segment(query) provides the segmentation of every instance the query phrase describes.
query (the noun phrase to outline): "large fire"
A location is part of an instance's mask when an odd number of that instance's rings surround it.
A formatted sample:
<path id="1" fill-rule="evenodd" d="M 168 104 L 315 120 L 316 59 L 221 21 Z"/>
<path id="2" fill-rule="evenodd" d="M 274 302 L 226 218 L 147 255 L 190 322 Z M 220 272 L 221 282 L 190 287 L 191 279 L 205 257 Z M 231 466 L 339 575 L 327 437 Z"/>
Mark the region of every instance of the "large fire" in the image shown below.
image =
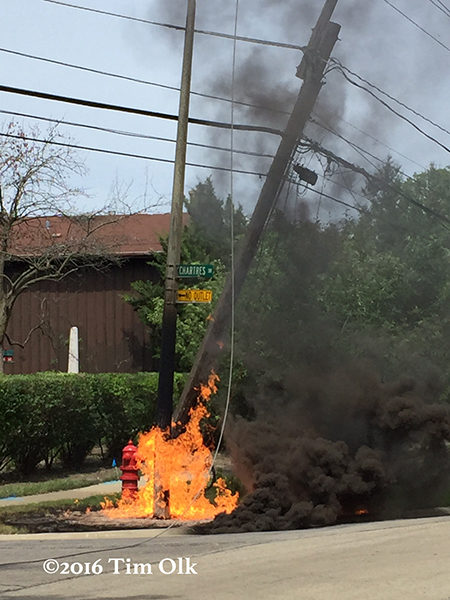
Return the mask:
<path id="1" fill-rule="evenodd" d="M 238 493 L 233 494 L 227 487 L 225 481 L 220 478 L 214 483 L 215 497 L 211 502 L 205 495 L 209 482 L 212 463 L 212 454 L 209 448 L 205 446 L 200 427 L 201 420 L 210 415 L 206 404 L 217 389 L 218 376 L 212 372 L 206 385 L 201 385 L 198 405 L 190 411 L 190 417 L 184 432 L 172 439 L 169 432 L 153 427 L 149 432 L 140 434 L 137 453 L 137 465 L 146 481 L 134 497 L 122 497 L 116 506 L 106 499 L 103 509 L 110 518 L 163 516 L 183 520 L 192 520 L 212 518 L 222 512 L 231 513 L 238 504 Z"/>

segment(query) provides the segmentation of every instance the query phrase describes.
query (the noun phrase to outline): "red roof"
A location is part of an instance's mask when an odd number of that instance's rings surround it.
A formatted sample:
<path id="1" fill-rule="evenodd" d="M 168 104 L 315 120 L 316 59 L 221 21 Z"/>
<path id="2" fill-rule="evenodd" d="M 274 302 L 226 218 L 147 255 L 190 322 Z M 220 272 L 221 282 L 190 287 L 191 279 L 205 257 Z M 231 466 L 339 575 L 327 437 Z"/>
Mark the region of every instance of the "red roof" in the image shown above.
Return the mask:
<path id="1" fill-rule="evenodd" d="M 170 213 L 163 214 L 102 215 L 92 217 L 81 215 L 77 217 L 54 216 L 30 218 L 19 223 L 13 229 L 13 238 L 9 253 L 17 256 L 34 255 L 45 249 L 84 244 L 85 248 L 91 246 L 103 247 L 113 254 L 123 256 L 143 256 L 162 251 L 160 236 L 165 236 L 169 233 L 170 219 Z M 183 214 L 183 222 L 187 223 L 188 215 Z"/>

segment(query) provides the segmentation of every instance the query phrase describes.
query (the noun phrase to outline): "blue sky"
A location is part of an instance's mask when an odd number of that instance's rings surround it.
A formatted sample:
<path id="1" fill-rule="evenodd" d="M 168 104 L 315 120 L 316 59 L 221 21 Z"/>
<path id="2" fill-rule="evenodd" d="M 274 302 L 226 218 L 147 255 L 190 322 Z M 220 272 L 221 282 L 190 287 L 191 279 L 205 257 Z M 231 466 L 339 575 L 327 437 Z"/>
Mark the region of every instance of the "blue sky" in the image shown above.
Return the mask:
<path id="1" fill-rule="evenodd" d="M 17 0 L 2 3 L 2 48 L 179 87 L 183 41 L 183 33 L 36 0 Z M 340 0 L 333 19 L 343 26 L 334 54 L 347 66 L 449 130 L 449 52 L 392 9 L 384 0 Z M 343 80 L 337 72 L 329 73 L 316 113 L 342 134 L 383 159 L 390 151 L 409 175 L 432 162 L 442 167 L 450 163 L 448 153 Z M 137 83 L 123 81 L 0 52 L 0 71 L 2 84 L 175 114 L 178 108 L 178 92 Z M 80 211 L 104 205 L 117 182 L 119 189 L 137 209 L 146 204 L 158 211 L 169 211 L 172 181 L 172 164 L 79 152 L 90 172 L 81 182 L 92 198 L 80 202 Z M 241 42 L 237 44 L 238 97 L 257 96 L 264 91 L 276 98 L 288 90 L 285 110 L 301 84 L 294 72 L 301 57 L 299 51 L 254 46 Z M 277 3 L 266 0 L 240 0 L 238 34 L 305 45 L 323 2 L 304 1 Z M 0 109 L 175 139 L 176 123 L 1 93 Z M 232 41 L 197 34 L 194 59 L 192 90 L 210 93 L 230 93 Z M 61 125 L 60 131 L 75 143 L 173 160 L 174 143 L 138 139 Z M 153 20 L 184 24 L 186 0 L 73 0 L 74 4 Z M 395 5 L 449 47 L 450 19 L 425 0 L 391 0 Z M 197 28 L 233 32 L 234 3 L 215 0 L 197 0 Z M 235 175 L 235 198 L 251 213 L 263 179 L 254 176 Z M 192 96 L 191 116 L 229 120 L 230 104 Z M 305 132 L 349 159 L 370 168 L 370 164 L 341 141 L 312 125 Z M 229 192 L 229 175 L 188 166 L 186 174 L 186 191 L 210 173 L 222 198 Z M 236 134 L 235 147 L 272 153 L 278 142 L 277 137 Z M 230 159 L 227 152 L 190 147 L 187 161 L 227 167 Z M 188 138 L 193 142 L 229 145 L 229 133 L 191 125 Z M 450 136 L 402 109 L 403 113 L 449 147 Z M 268 169 L 269 160 L 236 157 L 234 162 L 241 168 L 259 171 Z M 254 115 L 236 108 L 236 122 L 271 122 L 271 116 Z M 238 75 L 253 65 L 260 77 L 247 83 Z M 401 157 L 358 130 L 369 133 L 409 159 Z M 334 206 L 324 201 L 320 210 L 331 212 Z M 320 171 L 320 165 L 311 157 L 307 163 Z M 337 191 L 337 187 L 327 181 L 324 189 Z M 313 210 L 318 198 L 307 196 Z M 9 116 L 0 114 L 0 120 L 7 123 Z M 343 199 L 354 201 L 343 190 Z"/>

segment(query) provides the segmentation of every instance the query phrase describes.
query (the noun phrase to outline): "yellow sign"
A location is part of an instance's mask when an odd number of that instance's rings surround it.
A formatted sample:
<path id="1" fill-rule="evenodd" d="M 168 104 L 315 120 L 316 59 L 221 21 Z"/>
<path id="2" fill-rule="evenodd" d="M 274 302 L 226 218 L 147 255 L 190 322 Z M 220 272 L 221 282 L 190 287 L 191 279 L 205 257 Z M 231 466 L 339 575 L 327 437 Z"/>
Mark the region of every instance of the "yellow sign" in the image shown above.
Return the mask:
<path id="1" fill-rule="evenodd" d="M 177 302 L 182 303 L 210 303 L 212 300 L 212 290 L 198 289 L 180 289 L 177 293 Z"/>

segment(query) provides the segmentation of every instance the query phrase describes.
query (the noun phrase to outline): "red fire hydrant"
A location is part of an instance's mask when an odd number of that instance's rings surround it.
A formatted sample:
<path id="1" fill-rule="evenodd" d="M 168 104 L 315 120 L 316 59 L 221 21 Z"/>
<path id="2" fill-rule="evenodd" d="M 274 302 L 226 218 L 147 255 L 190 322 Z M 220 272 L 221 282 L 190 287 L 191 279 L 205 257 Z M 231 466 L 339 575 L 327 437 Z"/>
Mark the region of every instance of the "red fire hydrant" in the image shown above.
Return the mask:
<path id="1" fill-rule="evenodd" d="M 120 478 L 122 482 L 122 497 L 132 498 L 137 494 L 139 478 L 136 457 L 137 448 L 130 439 L 128 443 L 122 450 L 122 463 L 120 467 L 122 474 Z"/>

